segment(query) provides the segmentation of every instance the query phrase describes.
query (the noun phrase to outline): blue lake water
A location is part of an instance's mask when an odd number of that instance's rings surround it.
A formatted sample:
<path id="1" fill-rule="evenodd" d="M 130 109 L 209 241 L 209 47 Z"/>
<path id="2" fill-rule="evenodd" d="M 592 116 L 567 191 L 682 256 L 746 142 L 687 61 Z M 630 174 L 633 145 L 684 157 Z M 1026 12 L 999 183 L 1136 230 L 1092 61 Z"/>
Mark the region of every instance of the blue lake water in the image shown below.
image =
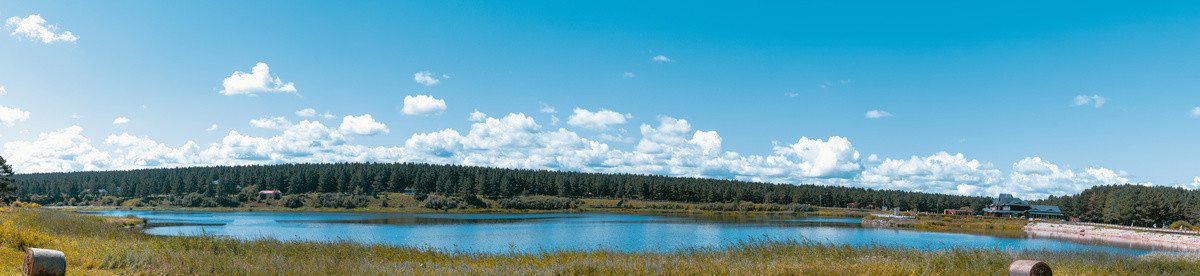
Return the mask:
<path id="1" fill-rule="evenodd" d="M 498 253 L 515 251 L 526 252 L 542 249 L 606 249 L 626 251 L 663 251 L 692 247 L 717 247 L 748 239 L 807 240 L 831 244 L 867 245 L 874 244 L 931 249 L 954 247 L 980 248 L 1070 250 L 1104 251 L 1125 254 L 1146 254 L 1160 249 L 1145 245 L 1088 243 L 1026 236 L 1010 237 L 970 234 L 867 228 L 861 226 L 858 219 L 834 218 L 790 218 L 786 219 L 632 215 L 628 214 L 442 214 L 291 212 L 192 212 L 107 210 L 84 213 L 109 216 L 134 216 L 148 220 L 148 227 L 144 232 L 156 235 L 219 235 L 245 239 L 268 237 L 283 240 L 345 240 L 368 243 L 380 243 L 452 250 L 465 250 Z"/>

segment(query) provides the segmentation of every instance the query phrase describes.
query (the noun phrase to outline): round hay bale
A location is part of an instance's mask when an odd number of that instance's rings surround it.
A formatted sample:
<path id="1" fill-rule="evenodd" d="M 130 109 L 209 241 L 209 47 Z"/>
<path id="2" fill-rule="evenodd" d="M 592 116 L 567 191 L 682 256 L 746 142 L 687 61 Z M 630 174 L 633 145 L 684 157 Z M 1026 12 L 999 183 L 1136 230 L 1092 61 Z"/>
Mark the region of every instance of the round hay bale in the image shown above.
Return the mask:
<path id="1" fill-rule="evenodd" d="M 65 275 L 66 267 L 65 255 L 62 251 L 34 248 L 27 248 L 25 256 L 23 272 L 27 275 L 32 276 L 58 276 Z"/>
<path id="2" fill-rule="evenodd" d="M 1013 276 L 1052 276 L 1053 274 L 1050 266 L 1043 262 L 1030 260 L 1018 260 L 1009 265 L 1008 271 L 1009 271 L 1008 275 Z"/>

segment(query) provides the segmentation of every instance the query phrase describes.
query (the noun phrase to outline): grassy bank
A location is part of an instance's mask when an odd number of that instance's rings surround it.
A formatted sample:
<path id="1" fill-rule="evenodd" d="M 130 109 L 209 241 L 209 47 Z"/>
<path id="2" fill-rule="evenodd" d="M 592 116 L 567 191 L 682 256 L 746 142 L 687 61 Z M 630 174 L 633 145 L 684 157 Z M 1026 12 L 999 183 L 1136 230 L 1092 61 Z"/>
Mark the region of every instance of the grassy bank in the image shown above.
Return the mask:
<path id="1" fill-rule="evenodd" d="M 883 226 L 895 228 L 904 228 L 928 231 L 944 231 L 1015 235 L 1023 235 L 1022 228 L 1030 222 L 1026 219 L 979 216 L 947 215 L 938 214 L 918 214 L 912 219 L 899 219 L 869 215 L 863 218 L 864 221 L 875 221 L 877 226 Z"/>
<path id="2" fill-rule="evenodd" d="M 66 252 L 70 274 L 233 275 L 384 275 L 407 274 L 557 274 L 579 275 L 602 274 L 770 274 L 840 275 L 849 274 L 892 275 L 930 274 L 939 275 L 999 275 L 1011 261 L 1018 259 L 1037 259 L 1050 263 L 1058 273 L 1065 275 L 1085 275 L 1190 274 L 1200 269 L 1197 255 L 1167 255 L 1130 256 L 1091 252 L 1018 251 L 959 249 L 933 251 L 877 246 L 834 246 L 802 241 L 750 241 L 717 248 L 700 248 L 658 253 L 632 253 L 602 250 L 491 254 L 440 251 L 409 247 L 335 242 L 294 242 L 271 240 L 242 241 L 216 237 L 157 237 L 118 227 L 122 221 L 42 209 L 18 209 L 0 213 L 0 260 L 7 274 L 17 274 L 22 247 L 31 246 L 57 249 Z"/>

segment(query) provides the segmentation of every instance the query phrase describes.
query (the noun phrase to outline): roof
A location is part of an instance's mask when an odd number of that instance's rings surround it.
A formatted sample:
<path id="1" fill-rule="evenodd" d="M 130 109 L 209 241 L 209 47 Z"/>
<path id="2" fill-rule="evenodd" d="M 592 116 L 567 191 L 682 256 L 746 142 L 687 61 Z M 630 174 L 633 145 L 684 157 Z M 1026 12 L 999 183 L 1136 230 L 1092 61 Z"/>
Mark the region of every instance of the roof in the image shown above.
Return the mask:
<path id="1" fill-rule="evenodd" d="M 993 206 L 1006 206 L 1004 205 L 1013 206 L 1029 206 L 1031 205 L 1027 202 L 1015 197 L 1010 194 L 1000 194 L 999 197 L 993 200 Z"/>
<path id="2" fill-rule="evenodd" d="M 281 191 L 277 190 L 263 190 L 258 193 L 266 194 L 277 193 L 282 193 Z"/>
<path id="3" fill-rule="evenodd" d="M 1061 210 L 1057 206 L 1039 205 L 1031 205 L 1031 209 L 1027 210 L 1029 213 L 1042 214 L 1057 214 L 1061 215 Z"/>

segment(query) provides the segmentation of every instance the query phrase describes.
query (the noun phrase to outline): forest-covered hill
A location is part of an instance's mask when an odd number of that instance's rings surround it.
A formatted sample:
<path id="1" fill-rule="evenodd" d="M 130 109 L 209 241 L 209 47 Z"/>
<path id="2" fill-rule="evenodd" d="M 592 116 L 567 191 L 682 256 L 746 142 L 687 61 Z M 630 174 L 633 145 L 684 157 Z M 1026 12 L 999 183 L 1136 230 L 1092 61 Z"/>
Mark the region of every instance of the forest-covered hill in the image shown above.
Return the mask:
<path id="1" fill-rule="evenodd" d="M 547 195 L 567 197 L 590 197 L 623 198 L 703 203 L 748 201 L 758 203 L 797 203 L 824 206 L 843 207 L 849 204 L 887 206 L 938 212 L 943 209 L 967 207 L 980 208 L 990 202 L 987 198 L 901 191 L 813 185 L 770 184 L 739 181 L 642 175 L 566 172 L 409 163 L 341 163 L 337 164 L 297 164 L 225 167 L 204 167 L 123 171 L 24 174 L 18 176 L 20 189 L 17 194 L 22 200 L 48 204 L 85 202 L 103 188 L 108 195 L 120 197 L 173 196 L 199 195 L 213 197 L 232 197 L 245 190 L 280 190 L 287 194 L 314 193 L 334 193 L 356 195 L 372 195 L 385 192 L 401 192 L 412 186 L 418 194 L 436 194 L 450 196 L 481 196 L 495 199 L 524 195 Z"/>
<path id="2" fill-rule="evenodd" d="M 357 196 L 370 196 L 382 193 L 399 193 L 411 186 L 417 193 L 457 197 L 500 199 L 524 195 L 541 195 L 578 198 L 621 198 L 702 203 L 748 202 L 786 204 L 794 203 L 830 207 L 860 206 L 891 207 L 932 212 L 963 207 L 978 210 L 991 202 L 989 198 L 849 187 L 759 183 L 743 181 L 643 175 L 566 172 L 409 163 L 340 163 L 336 164 L 298 164 L 222 167 L 203 167 L 122 171 L 18 174 L 18 198 L 46 205 L 75 205 L 96 202 L 99 190 L 106 190 L 106 195 L 123 198 L 156 197 L 180 198 L 182 202 L 203 199 L 225 206 L 237 204 L 259 190 L 280 190 L 287 194 L 318 193 Z M 1131 185 L 1095 186 L 1076 195 L 1047 198 L 1034 203 L 1060 206 L 1065 215 L 1089 221 L 1149 226 L 1183 220 L 1200 223 L 1200 192 L 1178 188 Z"/>

